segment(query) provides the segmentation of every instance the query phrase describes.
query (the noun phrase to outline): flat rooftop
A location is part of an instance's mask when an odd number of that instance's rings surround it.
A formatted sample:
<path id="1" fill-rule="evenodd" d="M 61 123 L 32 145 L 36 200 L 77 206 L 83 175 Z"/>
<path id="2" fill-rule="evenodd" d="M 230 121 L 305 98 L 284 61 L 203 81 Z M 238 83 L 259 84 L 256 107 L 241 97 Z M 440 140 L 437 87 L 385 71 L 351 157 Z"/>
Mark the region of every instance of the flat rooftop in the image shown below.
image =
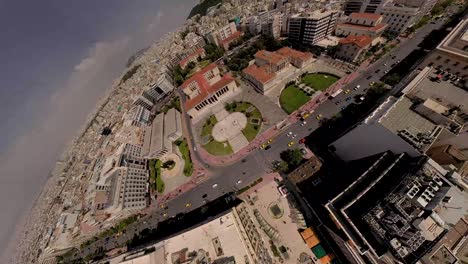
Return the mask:
<path id="1" fill-rule="evenodd" d="M 442 105 L 447 106 L 462 106 L 460 107 L 464 112 L 468 112 L 468 92 L 453 84 L 449 81 L 444 81 L 436 82 L 432 81 L 427 77 L 436 77 L 437 75 L 431 71 L 426 77 L 421 79 L 421 81 L 410 90 L 407 92 L 408 96 L 412 96 L 417 97 L 423 100 L 430 98 Z"/>
<path id="2" fill-rule="evenodd" d="M 242 241 L 232 212 L 230 212 L 205 224 L 169 239 L 165 240 L 164 244 L 166 255 L 166 263 L 172 263 L 170 259 L 172 255 L 186 248 L 190 251 L 197 251 L 198 249 L 202 249 L 209 253 L 209 255 L 213 261 L 216 259 L 226 257 L 234 257 L 236 263 L 245 263 L 244 257 L 248 255 L 246 248 L 243 241 Z M 218 256 L 217 251 L 218 246 L 224 254 Z"/>
<path id="3" fill-rule="evenodd" d="M 396 134 L 400 130 L 407 130 L 413 134 L 424 133 L 433 131 L 436 127 L 436 125 L 411 109 L 414 103 L 408 98 L 403 95 L 389 110 L 386 114 L 381 117 L 379 121 L 383 125 L 392 132 Z"/>
<path id="4" fill-rule="evenodd" d="M 437 47 L 437 49 L 442 51 L 466 58 L 468 60 L 468 51 L 465 46 L 468 45 L 468 17 L 459 23 L 447 36 Z"/>
<path id="5" fill-rule="evenodd" d="M 256 190 L 256 192 L 251 192 L 248 194 L 250 198 L 249 202 L 243 203 L 250 211 L 257 210 L 266 224 L 272 228 L 277 235 L 277 239 L 275 241 L 275 245 L 279 247 L 283 246 L 288 249 L 287 253 L 290 258 L 284 258 L 284 263 L 296 264 L 302 253 L 306 253 L 309 257 L 313 257 L 312 251 L 304 240 L 299 231 L 299 229 L 305 228 L 305 224 L 301 219 L 301 214 L 290 204 L 288 196 L 283 196 L 278 189 L 278 185 L 274 180 L 263 185 Z M 263 241 L 269 241 L 270 239 L 263 230 L 259 230 L 263 237 Z M 253 219 L 255 223 L 258 224 L 258 220 Z M 275 254 L 270 253 L 271 257 Z M 316 242 L 312 245 L 316 246 Z"/>

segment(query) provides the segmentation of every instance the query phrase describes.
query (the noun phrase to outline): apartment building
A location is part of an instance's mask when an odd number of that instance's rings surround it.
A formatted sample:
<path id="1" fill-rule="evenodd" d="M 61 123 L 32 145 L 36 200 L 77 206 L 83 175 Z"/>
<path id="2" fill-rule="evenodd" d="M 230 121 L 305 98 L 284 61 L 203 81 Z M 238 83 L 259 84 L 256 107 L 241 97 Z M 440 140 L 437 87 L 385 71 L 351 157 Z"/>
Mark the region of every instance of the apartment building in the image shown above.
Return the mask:
<path id="1" fill-rule="evenodd" d="M 194 64 L 198 60 L 202 58 L 206 55 L 205 50 L 204 48 L 197 48 L 193 53 L 189 54 L 186 58 L 182 59 L 179 63 L 179 65 L 181 69 L 185 69 L 190 62 L 194 62 Z"/>
<path id="2" fill-rule="evenodd" d="M 164 74 L 161 74 L 156 82 L 150 85 L 150 88 L 146 90 L 142 93 L 143 98 L 144 97 L 151 102 L 154 103 L 160 100 L 167 94 L 173 91 L 174 87 L 171 77 L 166 73 L 162 73 Z"/>
<path id="3" fill-rule="evenodd" d="M 381 8 L 379 12 L 383 17 L 383 22 L 388 25 L 387 30 L 393 32 L 399 33 L 405 30 L 410 27 L 420 19 L 421 15 L 420 9 L 416 7 L 412 7 L 401 5 L 387 4 Z"/>
<path id="4" fill-rule="evenodd" d="M 289 19 L 288 32 L 288 36 L 291 41 L 300 43 L 306 45 L 313 45 L 323 39 L 327 36 L 332 34 L 335 29 L 337 19 L 339 15 L 338 11 L 326 11 L 322 12 L 318 12 L 298 14 L 292 15 Z"/>
<path id="5" fill-rule="evenodd" d="M 237 40 L 242 36 L 242 32 L 238 31 L 235 23 L 234 22 L 230 22 L 230 23 L 216 30 L 209 32 L 207 35 L 208 40 L 212 43 L 227 50 L 229 49 L 230 44 Z"/>

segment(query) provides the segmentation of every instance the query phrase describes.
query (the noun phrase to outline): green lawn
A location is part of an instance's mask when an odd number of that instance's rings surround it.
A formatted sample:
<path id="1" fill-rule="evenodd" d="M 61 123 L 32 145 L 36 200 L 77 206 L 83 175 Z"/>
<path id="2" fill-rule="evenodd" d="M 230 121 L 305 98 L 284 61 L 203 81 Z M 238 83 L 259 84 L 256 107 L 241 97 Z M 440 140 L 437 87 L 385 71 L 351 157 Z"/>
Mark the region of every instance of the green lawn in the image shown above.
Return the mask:
<path id="1" fill-rule="evenodd" d="M 210 154 L 218 156 L 223 156 L 234 153 L 231 147 L 228 142 L 220 142 L 213 140 L 203 146 Z"/>
<path id="2" fill-rule="evenodd" d="M 150 160 L 149 162 L 150 176 L 150 189 L 154 191 L 155 190 L 159 193 L 163 193 L 165 188 L 164 182 L 163 181 L 161 177 L 161 167 L 162 163 L 160 160 L 156 159 L 157 160 Z"/>
<path id="3" fill-rule="evenodd" d="M 261 129 L 261 121 L 259 125 L 254 125 L 250 123 L 251 118 L 252 119 L 258 119 L 262 120 L 262 115 L 260 111 L 252 104 L 248 102 L 234 102 L 229 104 L 224 108 L 231 113 L 236 112 L 240 112 L 245 113 L 248 119 L 247 125 L 246 126 L 242 132 L 249 142 L 253 140 Z M 246 110 L 250 108 L 252 106 L 255 108 L 253 112 L 247 113 Z"/>
<path id="4" fill-rule="evenodd" d="M 201 135 L 202 137 L 207 135 L 211 135 L 212 130 L 214 126 L 217 122 L 216 117 L 213 115 L 211 115 L 206 121 L 202 128 Z"/>
<path id="5" fill-rule="evenodd" d="M 181 153 L 185 162 L 184 167 L 184 175 L 188 177 L 192 175 L 193 171 L 193 163 L 191 159 L 190 153 L 187 141 L 185 138 L 184 140 L 180 141 L 177 142 L 177 143 L 179 150 Z"/>
<path id="6" fill-rule="evenodd" d="M 290 85 L 283 90 L 280 96 L 280 102 L 281 106 L 285 112 L 289 114 L 293 112 L 310 100 L 310 98 L 306 93 L 296 86 L 294 85 Z"/>
<path id="7" fill-rule="evenodd" d="M 322 91 L 328 88 L 329 87 L 338 80 L 338 77 L 331 75 L 327 74 L 315 73 L 311 73 L 313 74 L 308 74 L 303 77 L 302 80 L 303 83 L 317 91 Z"/>

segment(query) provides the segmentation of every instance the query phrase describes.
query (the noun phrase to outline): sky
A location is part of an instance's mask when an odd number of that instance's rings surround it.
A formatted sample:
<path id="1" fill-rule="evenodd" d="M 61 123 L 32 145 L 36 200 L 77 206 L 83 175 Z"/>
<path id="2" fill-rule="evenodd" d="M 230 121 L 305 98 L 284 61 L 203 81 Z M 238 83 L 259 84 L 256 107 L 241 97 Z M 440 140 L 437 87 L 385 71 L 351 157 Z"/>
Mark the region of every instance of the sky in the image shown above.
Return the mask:
<path id="1" fill-rule="evenodd" d="M 20 0 L 0 0 L 0 57 L 2 61 L 0 65 L 0 129 L 0 243 L 0 255 L 15 235 L 14 229 L 30 208 L 37 197 L 54 164 L 66 145 L 75 135 L 98 100 L 111 85 L 114 79 L 123 73 L 127 58 L 136 51 L 147 46 L 164 34 L 182 25 L 196 0 L 88 0 L 74 1 L 52 0 L 30 1 Z"/>

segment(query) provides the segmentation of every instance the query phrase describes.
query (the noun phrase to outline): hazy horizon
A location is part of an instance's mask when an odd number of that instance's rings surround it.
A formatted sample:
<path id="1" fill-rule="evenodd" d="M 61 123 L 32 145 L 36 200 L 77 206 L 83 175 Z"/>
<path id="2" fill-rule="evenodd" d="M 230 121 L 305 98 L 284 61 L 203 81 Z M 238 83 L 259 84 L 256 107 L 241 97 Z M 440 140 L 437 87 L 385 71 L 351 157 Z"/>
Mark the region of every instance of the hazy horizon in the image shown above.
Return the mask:
<path id="1" fill-rule="evenodd" d="M 153 1 L 149 0 L 131 1 L 122 0 L 65 2 L 57 0 L 32 1 L 16 0 L 0 0 L 0 20 L 4 28 L 0 45 L 0 52 L 5 61 L 0 67 L 0 74 L 3 85 L 0 89 L 1 125 L 3 135 L 0 140 L 0 208 L 2 215 L 0 222 L 0 256 L 16 233 L 14 229 L 26 210 L 30 209 L 42 186 L 66 144 L 73 138 L 106 89 L 111 87 L 113 80 L 121 74 L 130 55 L 149 45 L 163 35 L 181 25 L 196 1 L 192 0 L 174 1 L 167 0 Z M 11 254 L 11 249 L 4 256 Z"/>

